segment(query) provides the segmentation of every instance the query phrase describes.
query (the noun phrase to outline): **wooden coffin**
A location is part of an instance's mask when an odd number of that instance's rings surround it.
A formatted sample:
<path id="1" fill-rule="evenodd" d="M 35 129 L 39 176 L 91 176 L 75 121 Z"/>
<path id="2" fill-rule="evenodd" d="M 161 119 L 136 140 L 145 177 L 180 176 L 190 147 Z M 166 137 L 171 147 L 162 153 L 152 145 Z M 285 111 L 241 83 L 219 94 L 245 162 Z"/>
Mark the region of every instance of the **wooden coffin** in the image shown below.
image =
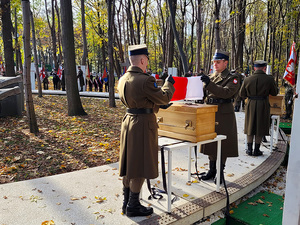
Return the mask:
<path id="1" fill-rule="evenodd" d="M 280 94 L 276 96 L 271 96 L 271 95 L 269 96 L 270 110 L 270 114 L 273 115 L 280 115 L 284 114 L 284 95 Z"/>
<path id="2" fill-rule="evenodd" d="M 159 127 L 158 131 L 158 135 L 193 142 L 197 142 L 205 140 L 212 139 L 216 137 L 215 126 L 215 113 L 218 109 L 217 105 L 194 104 L 175 103 L 167 109 L 160 109 L 157 115 L 157 119 Z"/>

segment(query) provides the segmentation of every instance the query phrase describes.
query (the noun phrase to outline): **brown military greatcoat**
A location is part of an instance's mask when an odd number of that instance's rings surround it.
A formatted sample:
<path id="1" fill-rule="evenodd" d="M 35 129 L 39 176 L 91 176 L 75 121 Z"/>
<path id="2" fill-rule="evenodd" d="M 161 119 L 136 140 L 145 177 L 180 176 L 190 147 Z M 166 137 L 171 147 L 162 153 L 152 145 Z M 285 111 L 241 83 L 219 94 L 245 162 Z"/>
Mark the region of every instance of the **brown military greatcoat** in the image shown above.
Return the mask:
<path id="1" fill-rule="evenodd" d="M 121 127 L 119 171 L 121 176 L 126 176 L 130 179 L 139 177 L 151 179 L 158 177 L 158 126 L 156 116 L 154 113 L 148 114 L 136 114 L 126 113 L 123 119 Z M 166 105 L 171 99 L 175 90 L 174 86 L 169 82 L 167 80 L 161 88 L 157 87 L 155 78 L 143 72 L 139 67 L 131 66 L 119 81 L 118 88 L 119 95 L 124 105 L 128 108 L 152 108 L 156 114 L 159 109 L 159 105 Z"/>
<path id="2" fill-rule="evenodd" d="M 238 148 L 237 133 L 236 120 L 232 102 L 225 103 L 212 103 L 219 106 L 215 116 L 216 122 L 216 133 L 219 135 L 226 135 L 227 139 L 223 141 L 221 145 L 222 153 L 222 158 L 225 159 L 228 157 L 238 157 Z M 227 68 L 221 73 L 213 73 L 210 77 L 211 81 L 205 88 L 207 92 L 206 102 L 209 103 L 210 99 L 223 99 L 229 101 L 231 98 L 233 102 L 233 100 L 238 91 L 240 87 L 240 77 L 236 74 L 231 74 Z M 217 143 L 210 143 L 212 144 L 207 144 L 202 147 L 201 152 L 207 155 L 211 156 L 216 160 L 217 150 Z"/>
<path id="3" fill-rule="evenodd" d="M 244 133 L 248 135 L 258 135 L 260 136 L 269 135 L 270 119 L 270 106 L 268 97 L 270 95 L 277 96 L 277 90 L 275 82 L 272 76 L 268 75 L 261 70 L 256 70 L 252 76 L 245 78 L 245 79 L 242 85 L 239 93 L 242 98 L 257 97 L 257 99 L 248 99 L 245 108 L 245 122 Z M 259 97 L 263 97 L 260 100 Z"/>

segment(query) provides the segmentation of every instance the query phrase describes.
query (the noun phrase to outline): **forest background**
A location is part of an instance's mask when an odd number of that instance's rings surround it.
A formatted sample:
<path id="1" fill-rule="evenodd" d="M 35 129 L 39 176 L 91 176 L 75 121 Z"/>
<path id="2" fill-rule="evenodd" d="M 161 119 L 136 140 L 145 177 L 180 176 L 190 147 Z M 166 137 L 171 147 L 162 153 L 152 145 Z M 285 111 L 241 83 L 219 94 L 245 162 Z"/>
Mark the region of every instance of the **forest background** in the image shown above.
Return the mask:
<path id="1" fill-rule="evenodd" d="M 108 53 L 109 49 L 108 28 L 112 26 L 113 38 L 113 64 L 114 72 L 119 78 L 125 70 L 124 65 L 128 64 L 127 46 L 133 44 L 147 43 L 150 54 L 150 63 L 148 68 L 159 75 L 165 67 L 177 67 L 179 75 L 183 75 L 188 71 L 198 72 L 201 67 L 208 73 L 210 69 L 212 56 L 215 49 L 219 48 L 230 52 L 230 69 L 237 69 L 241 72 L 248 73 L 252 71 L 253 60 L 264 59 L 272 66 L 272 73 L 277 82 L 282 77 L 289 55 L 291 45 L 294 40 L 299 52 L 299 28 L 300 0 L 292 0 L 191 0 L 168 1 L 162 0 L 115 0 L 111 1 L 97 0 L 73 0 L 72 4 L 74 28 L 76 64 L 85 65 L 89 63 L 90 71 L 103 72 L 109 65 Z M 61 22 L 60 7 L 57 0 L 30 0 L 35 27 L 39 65 L 42 61 L 50 67 L 57 69 L 64 60 L 61 41 Z M 22 69 L 23 45 L 22 41 L 23 27 L 22 12 L 20 0 L 1 0 L 2 13 L 9 2 L 11 18 L 5 21 L 6 14 L 2 14 L 2 40 L 0 40 L 0 55 L 4 56 L 4 41 L 11 41 L 14 53 L 14 61 L 18 71 Z M 112 20 L 108 24 L 108 2 L 112 2 Z M 11 33 L 14 40 L 5 38 L 5 33 Z M 172 29 L 172 21 L 177 30 Z"/>

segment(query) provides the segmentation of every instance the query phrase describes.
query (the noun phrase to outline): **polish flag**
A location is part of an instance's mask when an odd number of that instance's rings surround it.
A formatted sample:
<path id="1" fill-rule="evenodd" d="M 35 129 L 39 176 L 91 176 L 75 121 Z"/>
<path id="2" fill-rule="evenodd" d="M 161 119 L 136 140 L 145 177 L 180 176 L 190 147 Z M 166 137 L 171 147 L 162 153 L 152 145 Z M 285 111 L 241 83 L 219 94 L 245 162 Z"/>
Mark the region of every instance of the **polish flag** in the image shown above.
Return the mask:
<path id="1" fill-rule="evenodd" d="M 286 80 L 293 86 L 295 85 L 295 72 L 296 58 L 295 42 L 293 42 L 290 52 L 290 57 L 284 74 L 283 78 Z"/>
<path id="2" fill-rule="evenodd" d="M 46 76 L 45 72 L 45 68 L 43 66 L 42 68 L 39 75 L 40 76 L 40 80 L 43 81 L 43 80 Z"/>
<path id="3" fill-rule="evenodd" d="M 58 70 L 57 74 L 60 80 L 62 80 L 62 66 L 60 65 L 58 69 Z"/>
<path id="4" fill-rule="evenodd" d="M 174 88 L 175 86 L 175 91 L 171 101 L 186 100 L 199 100 L 203 99 L 203 84 L 200 78 L 200 76 L 196 77 L 173 77 L 175 81 Z"/>

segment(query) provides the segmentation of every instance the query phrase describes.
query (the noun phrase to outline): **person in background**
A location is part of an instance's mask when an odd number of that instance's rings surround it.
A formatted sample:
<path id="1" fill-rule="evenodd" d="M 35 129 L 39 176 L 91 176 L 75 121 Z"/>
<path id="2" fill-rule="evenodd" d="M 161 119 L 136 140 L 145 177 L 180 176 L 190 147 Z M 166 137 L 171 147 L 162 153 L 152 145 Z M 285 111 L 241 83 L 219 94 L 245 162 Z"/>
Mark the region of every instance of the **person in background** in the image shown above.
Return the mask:
<path id="1" fill-rule="evenodd" d="M 62 91 L 65 91 L 66 90 L 65 86 L 66 87 L 65 72 L 63 66 L 62 67 L 62 78 L 61 83 Z"/>
<path id="2" fill-rule="evenodd" d="M 285 92 L 285 97 L 284 95 L 285 105 L 286 113 L 284 117 L 282 118 L 285 119 L 291 119 L 293 103 L 294 90 L 292 86 L 286 81 L 284 82 Z"/>
<path id="3" fill-rule="evenodd" d="M 45 79 L 44 77 L 43 82 L 44 90 L 48 90 L 49 81 L 47 72 L 45 72 Z"/>
<path id="4" fill-rule="evenodd" d="M 202 67 L 197 75 L 198 76 L 200 76 L 205 75 L 204 70 Z"/>
<path id="5" fill-rule="evenodd" d="M 93 82 L 94 78 L 92 74 L 90 74 L 90 78 L 88 80 L 89 91 L 91 91 L 92 93 L 93 87 Z"/>
<path id="6" fill-rule="evenodd" d="M 83 90 L 84 82 L 83 71 L 81 70 L 81 66 L 78 66 L 78 70 L 77 79 L 79 79 L 80 88 L 80 92 L 84 91 Z"/>
<path id="7" fill-rule="evenodd" d="M 100 72 L 98 78 L 99 92 L 103 92 L 103 82 L 102 75 Z"/>
<path id="8" fill-rule="evenodd" d="M 98 83 L 99 79 L 97 73 L 93 81 L 95 92 L 98 92 L 99 84 Z"/>
<path id="9" fill-rule="evenodd" d="M 163 84 L 168 76 L 168 72 L 166 67 L 163 72 L 159 78 L 163 80 Z"/>
<path id="10" fill-rule="evenodd" d="M 266 72 L 267 66 L 267 62 L 262 60 L 258 60 L 254 62 L 254 71 L 253 75 L 246 78 L 245 79 L 240 90 L 239 94 L 243 99 L 248 98 L 247 103 L 245 106 L 245 117 L 244 132 L 247 136 L 247 147 L 246 154 L 253 156 L 259 156 L 264 153 L 260 150 L 260 146 L 263 136 L 269 135 L 270 121 L 270 112 L 269 95 L 276 96 L 278 92 L 273 76 L 267 75 Z M 255 136 L 255 147 L 253 152 L 253 140 Z"/>
<path id="11" fill-rule="evenodd" d="M 122 208 L 122 212 L 129 217 L 138 216 L 147 216 L 153 214 L 153 208 L 142 206 L 139 200 L 139 194 L 145 179 L 155 179 L 158 175 L 158 126 L 155 114 L 161 108 L 168 108 L 172 103 L 168 104 L 172 97 L 175 90 L 173 85 L 175 82 L 172 76 L 167 77 L 165 84 L 161 88 L 157 86 L 155 78 L 147 73 L 146 70 L 148 63 L 148 50 L 146 45 L 133 45 L 128 47 L 129 53 L 130 66 L 125 74 L 119 79 L 118 90 L 121 101 L 127 108 L 127 112 L 122 120 L 120 142 L 119 174 L 123 179 L 123 191 L 124 199 Z"/>
<path id="12" fill-rule="evenodd" d="M 204 90 L 206 93 L 206 98 L 205 100 L 206 104 L 216 105 L 218 106 L 218 110 L 215 115 L 216 126 L 215 130 L 218 135 L 226 135 L 227 139 L 222 142 L 221 171 L 221 182 L 223 179 L 223 170 L 225 167 L 227 157 L 238 157 L 238 149 L 237 128 L 235 115 L 233 107 L 234 96 L 236 95 L 240 87 L 240 78 L 235 74 L 231 74 L 227 67 L 229 59 L 229 53 L 221 50 L 217 49 L 213 57 L 214 73 L 209 76 L 205 75 L 201 75 L 201 80 L 205 83 Z M 209 171 L 200 178 L 203 180 L 207 180 L 214 179 L 216 174 L 217 145 L 215 142 L 202 146 L 201 152 L 209 156 Z"/>
<path id="13" fill-rule="evenodd" d="M 53 82 L 54 90 L 59 90 L 58 87 L 59 77 L 56 72 L 56 71 L 53 70 L 52 72 L 53 78 Z"/>
<path id="14" fill-rule="evenodd" d="M 237 94 L 235 98 L 234 105 L 234 110 L 235 112 L 239 112 L 242 105 L 242 110 L 244 110 L 245 104 L 245 102 L 243 98 Z M 233 73 L 238 73 L 236 74 L 240 76 L 240 85 L 241 87 L 244 80 L 245 76 L 243 73 L 240 73 L 236 71 Z"/>

